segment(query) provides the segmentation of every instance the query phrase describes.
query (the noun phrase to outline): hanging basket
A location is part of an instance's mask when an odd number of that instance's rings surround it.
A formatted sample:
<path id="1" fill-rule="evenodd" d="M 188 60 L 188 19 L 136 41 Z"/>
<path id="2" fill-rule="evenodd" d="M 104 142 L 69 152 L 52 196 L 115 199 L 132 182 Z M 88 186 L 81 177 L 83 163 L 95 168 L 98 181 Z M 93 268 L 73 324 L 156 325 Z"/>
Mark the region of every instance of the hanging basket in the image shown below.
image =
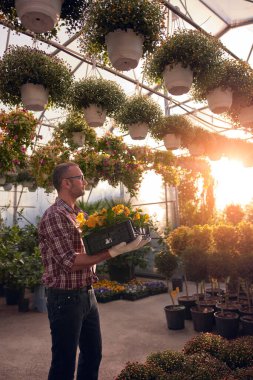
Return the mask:
<path id="1" fill-rule="evenodd" d="M 181 142 L 181 137 L 179 135 L 171 134 L 166 134 L 163 139 L 164 143 L 165 146 L 167 150 L 175 150 L 180 148 Z"/>
<path id="2" fill-rule="evenodd" d="M 22 25 L 27 29 L 35 33 L 43 33 L 51 31 L 54 27 L 57 22 L 60 18 L 62 4 L 64 0 L 15 0 L 15 6 L 18 16 L 21 21 Z"/>
<path id="3" fill-rule="evenodd" d="M 21 98 L 25 108 L 28 110 L 35 111 L 43 111 L 48 101 L 48 92 L 43 85 L 28 83 L 21 86 Z"/>
<path id="4" fill-rule="evenodd" d="M 86 121 L 90 127 L 94 127 L 94 128 L 103 126 L 104 123 L 106 118 L 106 111 L 94 104 L 91 104 L 89 107 L 85 108 L 84 109 L 84 116 Z"/>
<path id="5" fill-rule="evenodd" d="M 192 156 L 202 156 L 204 154 L 205 150 L 203 145 L 201 144 L 189 144 L 188 148 L 189 152 Z"/>
<path id="6" fill-rule="evenodd" d="M 164 71 L 163 74 L 164 83 L 166 88 L 169 92 L 170 94 L 175 95 L 182 95 L 188 93 L 191 87 L 193 80 L 193 73 L 190 67 L 183 68 L 181 64 L 177 64 L 172 67 L 168 65 L 166 66 Z"/>
<path id="7" fill-rule="evenodd" d="M 208 106 L 210 110 L 214 113 L 219 114 L 226 112 L 229 110 L 232 104 L 232 91 L 229 89 L 224 90 L 220 87 L 217 88 L 209 92 L 207 96 Z"/>
<path id="8" fill-rule="evenodd" d="M 6 182 L 6 176 L 2 175 L 0 175 L 0 186 L 3 186 Z"/>
<path id="9" fill-rule="evenodd" d="M 4 190 L 7 191 L 11 191 L 13 186 L 12 183 L 5 183 L 3 186 Z"/>
<path id="10" fill-rule="evenodd" d="M 238 119 L 241 125 L 243 125 L 245 127 L 251 127 L 253 124 L 253 107 L 252 105 L 247 107 L 242 108 L 240 114 L 238 115 Z"/>
<path id="11" fill-rule="evenodd" d="M 131 29 L 127 29 L 127 31 L 118 29 L 113 32 L 108 33 L 105 37 L 105 42 L 107 46 L 107 50 L 109 58 L 114 68 L 120 71 L 127 71 L 136 68 L 138 65 L 139 61 L 143 54 L 143 44 L 144 38 L 142 35 L 138 35 Z"/>
<path id="12" fill-rule="evenodd" d="M 82 147 L 84 144 L 85 140 L 85 136 L 83 132 L 72 132 L 72 136 L 71 139 L 73 143 L 79 147 Z"/>
<path id="13" fill-rule="evenodd" d="M 148 125 L 145 123 L 134 123 L 136 124 L 129 125 L 129 133 L 132 139 L 135 140 L 143 140 L 146 138 L 148 131 Z"/>

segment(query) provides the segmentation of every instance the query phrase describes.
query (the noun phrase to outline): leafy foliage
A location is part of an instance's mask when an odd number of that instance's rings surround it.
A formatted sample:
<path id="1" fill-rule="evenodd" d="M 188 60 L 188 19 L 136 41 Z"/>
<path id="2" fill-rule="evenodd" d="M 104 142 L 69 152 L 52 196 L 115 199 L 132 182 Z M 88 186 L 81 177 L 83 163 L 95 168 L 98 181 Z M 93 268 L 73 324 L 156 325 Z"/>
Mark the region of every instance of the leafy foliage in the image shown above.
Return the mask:
<path id="1" fill-rule="evenodd" d="M 128 132 L 128 126 L 132 124 L 139 123 L 146 123 L 151 130 L 157 123 L 161 122 L 162 112 L 158 104 L 154 102 L 151 98 L 141 95 L 135 95 L 128 98 L 124 104 L 124 106 L 120 108 L 119 112 L 115 116 L 115 120 L 119 125 L 122 131 Z"/>
<path id="2" fill-rule="evenodd" d="M 167 37 L 156 50 L 153 56 L 152 55 L 148 61 L 147 68 L 147 74 L 151 81 L 159 83 L 163 80 L 163 73 L 167 65 L 172 66 L 176 64 L 181 63 L 183 67 L 189 66 L 192 70 L 195 78 L 204 77 L 206 73 L 210 70 L 213 65 L 215 65 L 222 55 L 222 45 L 218 39 L 207 34 L 205 34 L 197 30 L 184 29 L 182 30 L 175 31 L 172 36 Z"/>
<path id="3" fill-rule="evenodd" d="M 72 89 L 70 93 L 70 101 L 75 110 L 81 110 L 88 107 L 92 104 L 94 104 L 100 107 L 107 112 L 107 116 L 112 116 L 119 108 L 124 103 L 125 99 L 125 95 L 123 91 L 119 85 L 115 81 L 107 80 L 102 78 L 98 78 L 90 77 L 79 81 L 74 83 Z"/>
<path id="4" fill-rule="evenodd" d="M 67 95 L 72 81 L 70 69 L 62 60 L 56 57 L 52 57 L 40 50 L 25 46 L 11 46 L 4 54 L 2 59 L 0 62 L 0 74 L 1 78 L 0 87 L 0 97 L 3 103 L 7 105 L 19 105 L 21 102 L 21 92 L 20 88 L 23 84 L 30 83 L 43 85 L 47 89 L 49 90 L 49 104 L 57 106 L 65 106 L 67 102 Z"/>
<path id="5" fill-rule="evenodd" d="M 137 34 L 143 35 L 144 39 L 143 46 L 144 54 L 153 50 L 157 43 L 163 29 L 163 12 L 157 0 L 153 1 L 147 0 L 108 0 L 95 0 L 86 12 L 85 19 L 84 33 L 81 39 L 81 45 L 84 50 L 89 52 L 92 55 L 101 55 L 106 59 L 107 55 L 106 52 L 105 35 L 118 29 L 124 30 L 131 29 Z"/>

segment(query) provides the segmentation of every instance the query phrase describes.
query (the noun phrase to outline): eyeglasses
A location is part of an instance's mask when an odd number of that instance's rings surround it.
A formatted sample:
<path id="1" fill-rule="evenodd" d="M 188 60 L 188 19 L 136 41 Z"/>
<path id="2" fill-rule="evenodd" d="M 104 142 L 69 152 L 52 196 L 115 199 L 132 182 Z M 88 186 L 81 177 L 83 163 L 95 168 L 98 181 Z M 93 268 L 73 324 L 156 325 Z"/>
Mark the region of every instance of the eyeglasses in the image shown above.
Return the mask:
<path id="1" fill-rule="evenodd" d="M 78 179 L 84 181 L 84 175 L 76 175 L 78 176 L 73 176 L 65 178 L 63 179 Z"/>

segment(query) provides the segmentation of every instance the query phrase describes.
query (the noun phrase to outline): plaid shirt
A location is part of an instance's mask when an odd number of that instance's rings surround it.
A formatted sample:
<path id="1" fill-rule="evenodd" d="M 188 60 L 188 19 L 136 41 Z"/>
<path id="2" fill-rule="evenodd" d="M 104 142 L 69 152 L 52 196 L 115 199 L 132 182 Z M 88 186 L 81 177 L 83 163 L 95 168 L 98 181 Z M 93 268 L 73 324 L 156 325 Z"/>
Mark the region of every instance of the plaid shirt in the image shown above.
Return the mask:
<path id="1" fill-rule="evenodd" d="M 76 216 L 81 210 L 75 206 L 75 211 L 61 199 L 58 198 L 55 203 L 46 210 L 39 224 L 38 233 L 39 231 L 39 245 L 45 270 L 42 278 L 43 282 L 47 287 L 51 287 L 65 289 L 75 289 L 90 285 L 97 280 L 93 266 L 76 271 L 71 271 L 77 253 L 85 253 L 85 249 L 83 243 L 80 232 L 76 224 Z"/>

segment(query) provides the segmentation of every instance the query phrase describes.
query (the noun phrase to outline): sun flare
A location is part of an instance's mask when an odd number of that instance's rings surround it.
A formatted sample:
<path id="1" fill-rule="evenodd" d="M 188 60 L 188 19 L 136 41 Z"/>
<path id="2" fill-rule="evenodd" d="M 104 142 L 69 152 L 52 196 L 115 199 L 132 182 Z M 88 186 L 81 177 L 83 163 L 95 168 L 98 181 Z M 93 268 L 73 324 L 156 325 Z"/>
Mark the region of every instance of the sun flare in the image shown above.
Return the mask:
<path id="1" fill-rule="evenodd" d="M 239 204 L 243 206 L 251 202 L 253 198 L 253 168 L 245 168 L 242 163 L 242 162 L 225 158 L 223 158 L 218 161 L 211 161 L 211 169 L 215 182 L 215 187 L 214 191 L 215 195 L 217 209 L 221 210 L 225 208 L 228 204 Z"/>

